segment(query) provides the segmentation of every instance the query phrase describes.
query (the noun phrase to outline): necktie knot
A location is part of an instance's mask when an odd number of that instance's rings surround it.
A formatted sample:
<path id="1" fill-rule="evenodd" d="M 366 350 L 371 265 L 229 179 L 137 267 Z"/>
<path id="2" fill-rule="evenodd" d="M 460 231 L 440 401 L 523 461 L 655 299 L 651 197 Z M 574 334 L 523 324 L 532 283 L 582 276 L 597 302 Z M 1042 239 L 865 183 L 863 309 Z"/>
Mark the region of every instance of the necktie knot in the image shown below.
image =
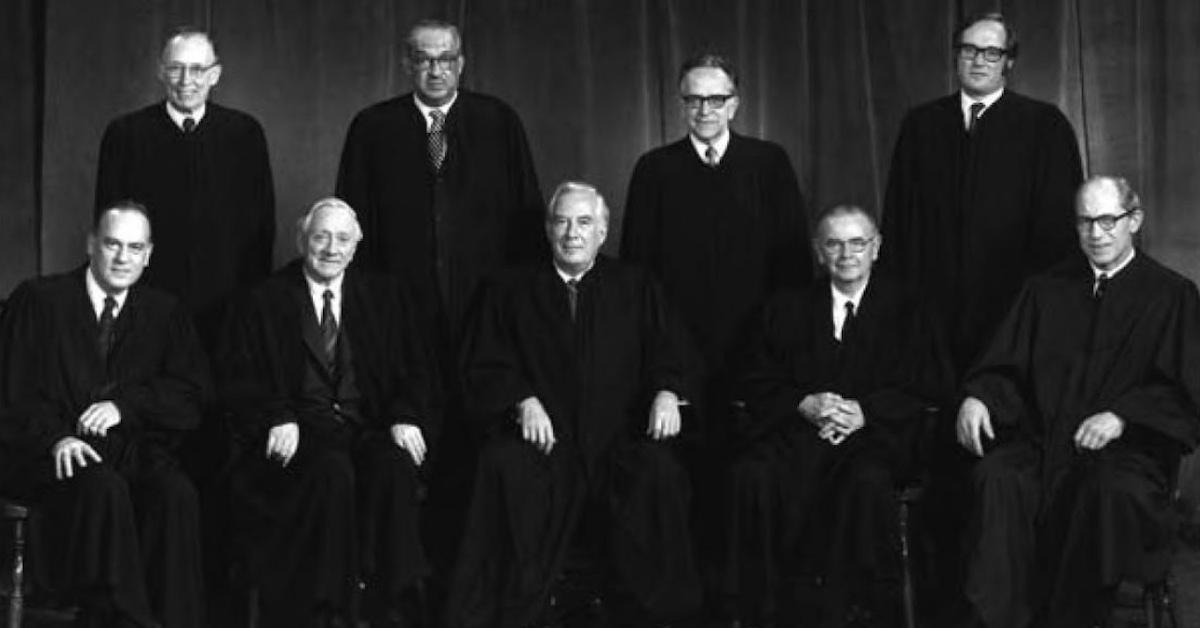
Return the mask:
<path id="1" fill-rule="evenodd" d="M 719 162 L 719 156 L 715 147 L 709 145 L 705 152 L 705 160 L 707 165 L 711 167 L 716 167 Z"/>
<path id="2" fill-rule="evenodd" d="M 974 102 L 969 106 L 970 116 L 967 128 L 968 133 L 973 133 L 977 124 L 979 118 L 985 108 L 984 102 Z"/>
<path id="3" fill-rule="evenodd" d="M 1110 278 L 1107 273 L 1102 273 L 1096 277 L 1093 287 L 1093 297 L 1098 300 L 1104 297 Z"/>
<path id="4" fill-rule="evenodd" d="M 429 133 L 435 133 L 440 132 L 443 130 L 445 115 L 441 110 L 434 109 L 429 112 L 430 124 Z"/>
<path id="5" fill-rule="evenodd" d="M 182 126 L 184 133 L 191 133 L 194 129 L 196 125 L 195 119 L 191 117 L 185 117 L 182 122 Z"/>

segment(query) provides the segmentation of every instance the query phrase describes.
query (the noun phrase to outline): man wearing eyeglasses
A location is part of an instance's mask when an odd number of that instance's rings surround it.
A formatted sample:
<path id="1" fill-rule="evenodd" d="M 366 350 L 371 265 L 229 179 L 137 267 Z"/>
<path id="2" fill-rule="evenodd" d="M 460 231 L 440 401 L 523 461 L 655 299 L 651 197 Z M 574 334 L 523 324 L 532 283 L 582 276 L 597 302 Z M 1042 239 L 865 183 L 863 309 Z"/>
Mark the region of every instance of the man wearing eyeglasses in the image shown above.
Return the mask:
<path id="1" fill-rule="evenodd" d="M 812 272 L 806 211 L 792 163 L 784 149 L 775 143 L 738 134 L 729 127 L 740 109 L 738 74 L 731 62 L 721 55 L 706 53 L 685 60 L 676 79 L 687 136 L 641 155 L 633 171 L 627 192 L 620 257 L 648 268 L 661 280 L 669 298 L 676 303 L 701 351 L 707 369 L 704 398 L 694 399 L 699 426 L 688 456 L 699 486 L 713 486 L 716 466 L 710 464 L 712 451 L 727 452 L 733 426 L 729 415 L 734 377 L 730 366 L 742 345 L 742 333 L 755 308 L 773 291 L 784 286 L 797 287 L 810 282 Z M 703 513 L 715 505 L 703 491 L 697 495 L 702 521 L 718 521 L 718 512 Z M 712 530 L 698 529 L 702 545 L 716 545 Z"/>
<path id="2" fill-rule="evenodd" d="M 882 228 L 890 243 L 882 261 L 937 305 L 946 323 L 956 368 L 961 376 L 995 327 L 1025 278 L 1050 266 L 1072 247 L 1071 211 L 1073 193 L 1083 179 L 1077 140 L 1069 122 L 1055 106 L 1015 93 L 1007 84 L 1020 49 L 1015 27 L 997 12 L 970 17 L 955 31 L 952 49 L 959 91 L 911 110 L 902 124 L 891 162 Z"/>
<path id="3" fill-rule="evenodd" d="M 1076 231 L 1082 255 L 1076 255 L 1028 281 L 984 353 L 965 378 L 966 398 L 958 412 L 957 440 L 981 460 L 972 474 L 977 504 L 968 531 L 969 569 L 964 588 L 977 621 L 989 627 L 1038 625 L 1066 627 L 1106 625 L 1115 588 L 1124 577 L 1150 583 L 1164 578 L 1170 561 L 1172 528 L 1170 492 L 1179 459 L 1200 441 L 1200 301 L 1195 285 L 1138 250 L 1133 242 L 1146 217 L 1137 196 L 1125 179 L 1101 176 L 1086 181 L 1076 198 Z"/>
<path id="4" fill-rule="evenodd" d="M 224 72 L 209 34 L 185 27 L 171 36 L 163 47 L 157 73 L 165 92 L 165 100 L 115 119 L 106 129 L 100 146 L 95 197 L 97 210 L 119 199 L 133 198 L 147 207 L 153 216 L 159 252 L 147 274 L 148 283 L 177 295 L 195 314 L 199 333 L 211 351 L 227 300 L 236 290 L 254 285 L 271 272 L 275 225 L 273 183 L 265 138 L 260 125 L 251 115 L 213 103 L 209 96 Z"/>
<path id="5" fill-rule="evenodd" d="M 873 217 L 859 206 L 841 205 L 829 208 L 819 217 L 813 247 L 826 277 L 801 291 L 781 291 L 772 297 L 755 326 L 742 377 L 742 392 L 752 420 L 750 447 L 732 464 L 722 588 L 728 610 L 746 626 L 804 625 L 840 627 L 859 621 L 881 626 L 898 625 L 900 565 L 891 541 L 898 535 L 894 489 L 908 465 L 910 445 L 924 408 L 942 396 L 947 378 L 938 335 L 925 308 L 892 278 L 872 271 L 883 243 Z M 781 617 L 779 586 L 787 576 L 822 579 L 819 616 Z"/>

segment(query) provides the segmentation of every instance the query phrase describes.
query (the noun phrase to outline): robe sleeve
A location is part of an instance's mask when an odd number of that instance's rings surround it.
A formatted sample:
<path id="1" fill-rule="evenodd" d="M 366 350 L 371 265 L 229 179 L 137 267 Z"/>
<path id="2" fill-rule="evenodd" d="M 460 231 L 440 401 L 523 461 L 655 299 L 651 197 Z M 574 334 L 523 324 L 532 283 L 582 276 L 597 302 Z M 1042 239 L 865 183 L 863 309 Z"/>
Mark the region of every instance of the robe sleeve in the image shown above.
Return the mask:
<path id="1" fill-rule="evenodd" d="M 368 235 L 360 243 L 355 256 L 363 268 L 379 269 L 380 265 L 373 241 L 378 233 L 378 221 L 375 213 L 377 209 L 372 200 L 370 181 L 370 130 L 361 112 L 350 122 L 340 160 L 334 194 L 355 209 L 363 232 Z"/>
<path id="2" fill-rule="evenodd" d="M 1029 252 L 1023 257 L 1028 266 L 1027 274 L 1040 272 L 1064 257 L 1064 253 L 1076 250 L 1077 246 L 1074 224 L 1074 197 L 1083 179 L 1081 160 L 1074 131 L 1064 115 L 1056 108 L 1047 105 L 1048 111 L 1039 130 L 1032 191 L 1033 221 Z"/>
<path id="3" fill-rule="evenodd" d="M 511 319 L 513 312 L 509 302 L 512 293 L 500 281 L 493 281 L 484 286 L 475 323 L 471 326 L 463 346 L 464 379 L 466 407 L 469 413 L 490 424 L 500 423 L 509 417 L 519 401 L 537 395 L 521 364 L 521 356 L 512 335 L 515 324 Z"/>
<path id="4" fill-rule="evenodd" d="M 881 365 L 879 385 L 859 399 L 867 424 L 894 424 L 924 417 L 926 412 L 938 410 L 951 403 L 953 372 L 950 362 L 946 340 L 930 310 L 916 304 L 904 322 L 897 321 L 884 342 L 899 344 L 897 351 L 880 352 L 890 356 L 890 363 Z"/>
<path id="5" fill-rule="evenodd" d="M 386 321 L 389 337 L 387 359 L 391 360 L 391 397 L 387 403 L 387 426 L 397 423 L 410 423 L 420 428 L 427 443 L 436 443 L 440 427 L 440 414 L 433 390 L 434 382 L 439 381 L 429 344 L 419 331 L 412 313 L 416 311 L 408 291 L 402 287 L 397 292 L 399 296 L 391 321 Z"/>
<path id="6" fill-rule="evenodd" d="M 107 205 L 127 197 L 126 186 L 128 165 L 126 161 L 130 152 L 124 127 L 118 119 L 107 126 L 101 140 L 98 158 L 94 204 L 94 211 L 97 213 Z"/>
<path id="7" fill-rule="evenodd" d="M 287 372 L 276 358 L 272 347 L 278 346 L 278 325 L 269 317 L 269 308 L 264 302 L 262 293 L 254 293 L 236 308 L 224 331 L 218 361 L 222 366 L 219 379 L 220 395 L 228 410 L 235 417 L 234 431 L 244 438 L 256 439 L 272 427 L 290 422 L 301 423 L 301 415 L 293 408 L 286 380 Z"/>
<path id="8" fill-rule="evenodd" d="M 701 363 L 702 359 L 687 331 L 682 319 L 667 300 L 660 285 L 647 275 L 644 280 L 645 289 L 644 338 L 649 339 L 644 348 L 650 399 L 660 391 L 671 391 L 682 400 L 696 400 L 700 393 L 699 374 L 703 371 Z"/>
<path id="9" fill-rule="evenodd" d="M 184 431 L 196 428 L 201 422 L 201 409 L 211 390 L 209 364 L 191 319 L 181 306 L 177 306 L 171 314 L 168 333 L 169 349 L 164 352 L 164 359 L 157 373 L 143 380 L 122 384 L 113 391 L 112 400 L 121 411 L 122 421 L 136 428 L 175 431 Z"/>
<path id="10" fill-rule="evenodd" d="M 914 203 L 912 182 L 915 176 L 912 166 L 916 161 L 913 134 L 913 113 L 909 112 L 903 121 L 892 154 L 884 200 L 881 231 L 886 237 L 887 245 L 882 248 L 881 261 L 891 272 L 902 280 L 914 285 L 919 278 L 914 276 L 917 268 L 917 261 L 904 256 L 920 250 L 919 243 L 912 241 L 919 232 L 912 223 L 914 219 L 912 207 Z"/>
<path id="11" fill-rule="evenodd" d="M 511 192 L 513 219 L 509 224 L 512 230 L 508 237 L 508 253 L 505 258 L 517 262 L 533 262 L 545 259 L 550 253 L 542 226 L 545 206 L 525 130 L 516 112 L 509 110 L 509 121 L 507 126 L 509 155 L 507 164 L 509 180 L 508 185 Z"/>
<path id="12" fill-rule="evenodd" d="M 797 380 L 794 361 L 797 357 L 795 348 L 798 343 L 799 308 L 792 294 L 780 294 L 771 298 L 759 314 L 759 320 L 752 330 L 742 361 L 744 365 L 741 381 L 742 396 L 746 401 L 748 411 L 736 427 L 740 436 L 754 440 L 772 432 L 783 423 L 799 418 L 799 405 L 806 395 L 816 391 Z"/>
<path id="13" fill-rule="evenodd" d="M 1030 392 L 1027 386 L 1033 355 L 1038 304 L 1033 290 L 1026 284 L 979 359 L 966 375 L 964 386 L 964 395 L 978 398 L 988 408 L 992 424 L 1014 427 L 1025 423 L 1032 414 L 1028 403 Z"/>
<path id="14" fill-rule="evenodd" d="M 47 326 L 52 319 L 41 305 L 32 282 L 25 282 L 11 295 L 0 324 L 0 372 L 3 378 L 3 406 L 6 410 L 7 431 L 12 439 L 27 451 L 49 453 L 50 449 L 58 440 L 74 434 L 74 416 L 64 416 L 68 409 L 51 391 L 45 374 L 49 367 L 43 346 L 49 332 Z"/>
<path id="15" fill-rule="evenodd" d="M 620 254 L 622 260 L 657 271 L 656 243 L 660 242 L 658 230 L 660 222 L 658 188 L 655 174 L 648 155 L 643 155 L 634 167 L 627 194 L 623 217 L 622 236 Z"/>
<path id="16" fill-rule="evenodd" d="M 769 186 L 771 196 L 768 200 L 775 219 L 772 248 L 768 262 L 770 270 L 769 285 L 772 290 L 783 288 L 799 288 L 810 283 L 813 275 L 813 263 L 810 244 L 808 212 L 793 166 L 786 152 L 780 147 L 772 146 L 773 155 Z"/>
<path id="17" fill-rule="evenodd" d="M 276 225 L 275 218 L 275 199 L 273 179 L 267 142 L 261 126 L 255 121 L 249 149 L 250 161 L 254 173 L 249 179 L 253 185 L 249 206 L 253 211 L 253 236 L 250 246 L 254 258 L 243 267 L 253 275 L 242 278 L 242 285 L 255 286 L 268 276 L 273 267 L 273 255 Z"/>
<path id="18" fill-rule="evenodd" d="M 1113 401 L 1111 410 L 1130 424 L 1151 430 L 1177 443 L 1186 451 L 1194 449 L 1200 439 L 1200 299 L 1195 286 L 1189 283 L 1173 300 L 1168 317 L 1162 326 L 1152 362 L 1142 384 L 1130 389 Z"/>

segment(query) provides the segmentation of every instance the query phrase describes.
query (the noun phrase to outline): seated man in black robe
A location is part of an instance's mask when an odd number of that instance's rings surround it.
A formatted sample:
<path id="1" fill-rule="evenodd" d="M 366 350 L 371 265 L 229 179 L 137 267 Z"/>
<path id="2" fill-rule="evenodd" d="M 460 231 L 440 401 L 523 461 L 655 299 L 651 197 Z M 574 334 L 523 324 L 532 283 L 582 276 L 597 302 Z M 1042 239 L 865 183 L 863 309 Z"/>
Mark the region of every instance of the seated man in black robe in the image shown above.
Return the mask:
<path id="1" fill-rule="evenodd" d="M 196 491 L 177 463 L 175 450 L 183 434 L 200 424 L 200 404 L 209 387 L 208 364 L 189 315 L 175 297 L 138 283 L 152 253 L 150 223 L 143 206 L 123 201 L 101 211 L 86 244 L 90 263 L 83 269 L 25 282 L 13 293 L 1 330 L 4 413 L 11 452 L 20 459 L 10 462 L 17 471 L 4 488 L 34 502 L 44 515 L 40 558 L 50 585 L 81 606 L 80 626 L 205 626 Z"/>
<path id="2" fill-rule="evenodd" d="M 554 259 L 503 274 L 488 289 L 465 354 L 468 407 L 485 421 L 490 436 L 481 453 L 460 556 L 454 573 L 449 604 L 450 627 L 524 627 L 542 618 L 571 546 L 592 546 L 606 576 L 603 602 L 619 626 L 670 620 L 694 611 L 701 598 L 689 534 L 689 482 L 669 443 L 681 430 L 680 399 L 686 399 L 694 365 L 693 351 L 656 282 L 641 270 L 597 254 L 608 232 L 608 210 L 601 195 L 590 185 L 565 182 L 555 191 L 544 223 Z"/>
<path id="3" fill-rule="evenodd" d="M 783 575 L 821 576 L 827 588 L 822 592 L 822 626 L 844 626 L 851 610 L 874 615 L 881 626 L 896 618 L 900 559 L 894 544 L 898 527 L 893 490 L 907 467 L 911 435 L 936 391 L 940 344 L 922 307 L 891 278 L 871 272 L 882 242 L 873 218 L 860 207 L 842 205 L 827 209 L 818 220 L 814 248 L 827 277 L 806 290 L 778 292 L 763 308 L 763 318 L 748 348 L 743 384 L 748 422 L 739 426 L 748 446 L 732 465 L 723 591 L 734 614 L 748 625 L 772 625 L 779 621 L 776 594 Z"/>
<path id="4" fill-rule="evenodd" d="M 1170 557 L 1171 518 L 1169 492 L 1181 455 L 1196 446 L 1200 431 L 1200 303 L 1195 285 L 1135 248 L 1133 240 L 1145 217 L 1136 195 L 1122 178 L 1094 177 L 1083 184 L 1076 197 L 1076 225 L 1082 253 L 1028 281 L 987 350 L 965 379 L 966 398 L 959 410 L 956 434 L 961 445 L 982 458 L 974 472 L 976 503 L 968 534 L 969 570 L 964 590 L 977 623 L 991 627 L 1040 626 L 1070 628 L 1106 624 L 1113 592 L 1124 577 L 1150 582 L 1165 577 Z"/>
<path id="5" fill-rule="evenodd" d="M 226 395 L 237 411 L 245 451 L 233 477 L 236 525 L 249 579 L 259 587 L 263 626 L 338 625 L 352 618 L 354 589 L 361 578 L 366 585 L 365 609 L 378 625 L 392 625 L 417 612 L 418 588 L 427 568 L 419 535 L 418 510 L 421 488 L 418 471 L 427 455 L 433 424 L 425 344 L 412 325 L 411 308 L 400 300 L 392 280 L 348 269 L 362 235 L 354 210 L 335 197 L 318 201 L 298 222 L 297 245 L 302 257 L 285 266 L 254 291 L 233 322 L 222 363 L 227 367 Z"/>

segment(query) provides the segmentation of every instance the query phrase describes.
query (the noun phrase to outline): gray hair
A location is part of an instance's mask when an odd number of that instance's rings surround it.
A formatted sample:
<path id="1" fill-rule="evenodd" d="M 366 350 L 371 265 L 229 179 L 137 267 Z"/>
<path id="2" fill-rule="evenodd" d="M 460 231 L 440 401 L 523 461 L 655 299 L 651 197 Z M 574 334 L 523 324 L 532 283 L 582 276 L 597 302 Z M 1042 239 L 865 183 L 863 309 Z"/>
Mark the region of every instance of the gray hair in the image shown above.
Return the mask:
<path id="1" fill-rule="evenodd" d="M 336 197 L 326 197 L 315 202 L 296 222 L 296 232 L 298 241 L 302 242 L 307 235 L 312 222 L 319 211 L 326 209 L 338 209 L 343 210 L 349 214 L 353 222 L 355 239 L 359 241 L 363 238 L 363 233 L 355 210 L 344 201 Z"/>
<path id="2" fill-rule="evenodd" d="M 201 39 L 208 45 L 213 56 L 213 64 L 219 64 L 219 57 L 217 56 L 215 44 L 211 36 L 208 32 L 198 28 L 189 26 L 182 26 L 173 30 L 171 35 L 164 45 L 160 54 L 160 63 L 164 63 L 172 46 L 179 42 L 189 39 Z"/>
<path id="3" fill-rule="evenodd" d="M 406 58 L 410 58 L 415 49 L 415 35 L 418 30 L 426 29 L 437 30 L 442 30 L 450 32 L 455 42 L 455 49 L 461 56 L 462 52 L 462 40 L 460 32 L 456 25 L 447 21 L 438 19 L 422 19 L 413 24 L 409 30 L 404 42 L 404 52 Z"/>
<path id="4" fill-rule="evenodd" d="M 1124 177 L 1108 175 L 1093 175 L 1084 182 L 1080 187 L 1077 194 L 1077 201 L 1088 189 L 1106 184 L 1112 185 L 1117 194 L 1119 207 L 1128 212 L 1137 211 L 1143 211 L 1139 196 L 1129 183 Z"/>
<path id="5" fill-rule="evenodd" d="M 598 191 L 596 187 L 584 182 L 567 180 L 561 183 L 556 187 L 547 206 L 546 218 L 550 217 L 564 195 L 575 193 L 581 193 L 589 195 L 593 198 L 594 205 L 605 225 L 609 224 L 609 209 L 604 198 Z"/>
<path id="6" fill-rule="evenodd" d="M 863 217 L 869 222 L 873 230 L 878 234 L 878 222 L 873 212 L 859 205 L 851 204 L 838 204 L 829 207 L 820 212 L 813 223 L 814 229 L 812 230 L 814 239 L 819 238 L 820 228 L 825 221 L 831 218 L 839 216 L 856 215 Z"/>

